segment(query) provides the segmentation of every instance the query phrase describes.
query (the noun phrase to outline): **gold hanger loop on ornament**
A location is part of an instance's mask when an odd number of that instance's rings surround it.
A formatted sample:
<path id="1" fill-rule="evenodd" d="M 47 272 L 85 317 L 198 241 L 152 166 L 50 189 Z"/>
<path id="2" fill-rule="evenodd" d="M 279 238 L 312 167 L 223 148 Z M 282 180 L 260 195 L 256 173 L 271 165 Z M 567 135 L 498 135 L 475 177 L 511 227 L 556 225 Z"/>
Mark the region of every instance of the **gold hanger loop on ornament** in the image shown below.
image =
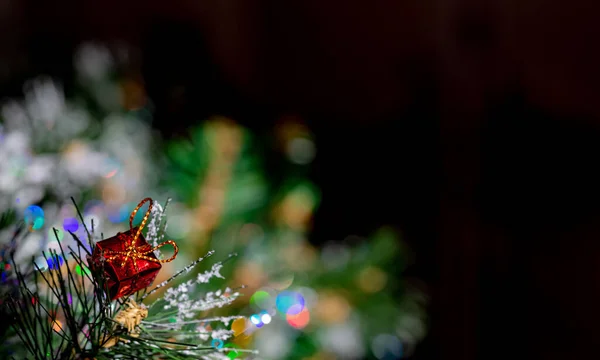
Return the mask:
<path id="1" fill-rule="evenodd" d="M 166 241 L 152 248 L 148 249 L 148 244 L 136 247 L 135 244 L 147 222 L 153 208 L 153 200 L 150 198 L 145 198 L 140 202 L 132 212 L 129 220 L 130 230 L 133 230 L 133 221 L 140 208 L 147 202 L 149 202 L 149 206 L 138 229 L 133 237 L 129 237 L 129 241 L 127 243 L 125 251 L 115 251 L 109 250 L 109 253 L 114 255 L 107 259 L 107 261 L 112 261 L 120 255 L 125 257 L 120 266 L 124 266 L 128 259 L 134 260 L 134 266 L 137 271 L 137 264 L 135 260 L 140 259 L 158 263 L 165 263 L 173 261 L 177 256 L 179 249 L 175 242 L 171 240 Z M 174 249 L 174 254 L 168 259 L 161 260 L 146 256 L 144 256 L 166 245 L 171 245 Z"/>

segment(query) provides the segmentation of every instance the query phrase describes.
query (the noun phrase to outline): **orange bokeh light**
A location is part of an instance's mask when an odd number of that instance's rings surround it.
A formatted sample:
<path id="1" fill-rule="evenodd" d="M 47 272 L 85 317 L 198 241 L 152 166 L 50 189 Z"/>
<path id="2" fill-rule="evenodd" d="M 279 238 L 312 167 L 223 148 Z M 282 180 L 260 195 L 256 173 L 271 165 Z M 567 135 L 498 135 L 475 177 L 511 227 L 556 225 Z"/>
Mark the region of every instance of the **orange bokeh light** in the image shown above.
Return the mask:
<path id="1" fill-rule="evenodd" d="M 310 315 L 308 310 L 305 307 L 301 312 L 295 315 L 289 314 L 286 315 L 286 319 L 289 324 L 293 327 L 298 329 L 302 329 L 308 325 L 310 319 Z"/>
<path id="2" fill-rule="evenodd" d="M 114 169 L 104 176 L 106 178 L 110 178 L 112 177 L 117 173 L 118 169 Z"/>

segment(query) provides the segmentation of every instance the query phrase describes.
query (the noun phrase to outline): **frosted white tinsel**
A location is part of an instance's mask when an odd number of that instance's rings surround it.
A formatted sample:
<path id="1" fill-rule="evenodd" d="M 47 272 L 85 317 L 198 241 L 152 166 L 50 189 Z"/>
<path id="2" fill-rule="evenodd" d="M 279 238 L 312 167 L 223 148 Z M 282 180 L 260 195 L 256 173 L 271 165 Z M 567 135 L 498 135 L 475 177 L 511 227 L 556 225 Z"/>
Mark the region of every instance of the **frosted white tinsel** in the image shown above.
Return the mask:
<path id="1" fill-rule="evenodd" d="M 208 310 L 219 308 L 230 304 L 241 295 L 228 287 L 223 290 L 211 291 L 204 294 L 200 285 L 205 284 L 216 278 L 223 278 L 219 272 L 224 263 L 219 262 L 193 279 L 167 289 L 164 295 L 148 307 L 149 312 L 153 314 L 141 322 L 141 326 L 149 333 L 163 334 L 167 333 L 172 334 L 173 338 L 183 343 L 191 342 L 205 344 L 197 348 L 190 348 L 181 350 L 182 354 L 193 356 L 204 359 L 228 359 L 226 354 L 232 351 L 247 353 L 256 353 L 254 350 L 219 348 L 213 346 L 213 341 L 217 340 L 224 342 L 234 337 L 234 331 L 221 327 L 230 325 L 232 320 L 243 318 L 243 316 L 220 316 L 207 318 L 200 316 Z M 215 252 L 211 251 L 174 275 L 171 279 L 157 285 L 150 293 L 161 287 L 168 286 L 172 279 L 187 272 Z M 212 346 L 213 352 L 209 351 Z"/>
<path id="2" fill-rule="evenodd" d="M 231 289 L 227 288 L 223 291 L 219 290 L 215 292 L 209 292 L 205 294 L 204 298 L 196 299 L 191 299 L 187 293 L 197 285 L 207 283 L 214 277 L 223 278 L 219 271 L 223 266 L 220 262 L 213 265 L 211 269 L 199 274 L 195 280 L 189 280 L 174 288 L 169 288 L 163 299 L 168 303 L 163 306 L 166 311 L 172 308 L 178 308 L 177 317 L 177 321 L 184 321 L 189 318 L 193 317 L 194 313 L 200 311 L 208 310 L 213 308 L 222 307 L 231 303 L 239 296 L 238 292 L 232 293 Z"/>
<path id="3" fill-rule="evenodd" d="M 158 203 L 154 203 L 151 213 L 150 221 L 147 226 L 147 230 L 146 239 L 155 248 L 157 248 L 154 252 L 156 256 L 160 259 L 164 258 L 163 257 L 159 249 L 157 247 L 159 243 L 163 240 L 165 235 L 163 230 L 161 233 L 161 226 L 165 211 L 162 206 Z M 169 205 L 170 199 L 166 202 L 165 208 Z"/>
<path id="4" fill-rule="evenodd" d="M 119 207 L 148 195 L 148 189 L 154 188 L 154 160 L 151 153 L 154 137 L 149 124 L 141 119 L 137 113 L 129 111 L 120 105 L 121 89 L 110 77 L 115 70 L 114 66 L 116 62 L 107 48 L 91 44 L 84 44 L 75 57 L 77 79 L 98 107 L 92 111 L 79 97 L 67 98 L 60 83 L 47 77 L 40 77 L 26 83 L 23 88 L 24 98 L 9 100 L 0 105 L 0 213 L 14 209 L 18 218 L 22 218 L 24 210 L 30 205 L 40 205 L 44 211 L 44 227 L 38 231 L 43 237 L 36 246 L 23 249 L 17 258 L 26 260 L 34 253 L 40 253 L 55 237 L 47 235 L 53 226 L 62 231 L 62 221 L 66 216 L 60 210 L 70 206 L 70 196 L 80 200 L 85 192 L 101 198 L 105 207 L 115 213 L 119 211 Z M 110 234 L 123 230 L 121 226 L 116 226 L 105 220 L 107 214 L 85 214 L 85 223 L 90 229 L 92 218 L 98 235 L 102 232 Z M 153 215 L 157 215 L 156 226 L 160 225 L 162 208 L 158 206 Z M 160 242 L 161 238 L 154 236 L 151 243 Z"/>

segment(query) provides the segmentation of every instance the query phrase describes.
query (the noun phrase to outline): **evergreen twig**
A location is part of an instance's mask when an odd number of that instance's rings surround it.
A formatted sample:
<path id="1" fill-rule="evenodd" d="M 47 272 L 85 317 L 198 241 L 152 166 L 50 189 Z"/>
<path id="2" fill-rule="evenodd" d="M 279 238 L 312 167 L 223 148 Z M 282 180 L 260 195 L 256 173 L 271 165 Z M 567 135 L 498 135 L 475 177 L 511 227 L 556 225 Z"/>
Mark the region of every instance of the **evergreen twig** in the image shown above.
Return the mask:
<path id="1" fill-rule="evenodd" d="M 4 299 L 4 305 L 13 322 L 14 336 L 22 345 L 20 350 L 28 353 L 27 358 L 44 359 L 71 360 L 82 358 L 111 359 L 116 357 L 124 359 L 154 358 L 178 360 L 203 357 L 226 350 L 213 348 L 209 340 L 202 340 L 201 334 L 207 334 L 203 328 L 195 331 L 189 327 L 209 322 L 229 322 L 230 318 L 213 317 L 202 319 L 189 319 L 190 314 L 202 315 L 204 310 L 229 304 L 239 296 L 238 289 L 227 289 L 221 296 L 196 294 L 207 298 L 188 302 L 179 299 L 179 288 L 167 292 L 168 296 L 160 299 L 147 307 L 150 315 L 136 325 L 140 335 L 133 336 L 115 316 L 128 309 L 127 298 L 111 301 L 105 290 L 106 280 L 104 270 L 88 266 L 83 257 L 93 255 L 75 233 L 69 232 L 77 247 L 64 246 L 60 241 L 57 229 L 52 229 L 58 242 L 58 249 L 41 253 L 48 262 L 48 269 L 32 261 L 31 270 L 22 270 L 11 257 L 16 279 L 16 287 Z M 188 273 L 201 262 L 211 256 L 215 251 L 210 251 L 149 291 L 145 288 L 130 298 L 142 301 L 161 288 L 169 286 L 177 278 Z M 197 283 L 205 283 L 209 277 L 218 276 L 222 264 L 232 258 L 233 254 L 225 260 L 214 265 Z M 167 223 L 162 221 L 164 210 L 158 213 L 156 226 L 164 231 Z M 93 245 L 95 227 L 93 221 L 91 232 L 85 228 L 91 250 Z M 71 266 L 80 266 L 81 273 L 75 274 Z M 226 341 L 228 331 L 219 335 Z M 83 221 L 81 213 L 75 204 L 79 217 Z M 168 306 L 172 309 L 162 308 Z"/>

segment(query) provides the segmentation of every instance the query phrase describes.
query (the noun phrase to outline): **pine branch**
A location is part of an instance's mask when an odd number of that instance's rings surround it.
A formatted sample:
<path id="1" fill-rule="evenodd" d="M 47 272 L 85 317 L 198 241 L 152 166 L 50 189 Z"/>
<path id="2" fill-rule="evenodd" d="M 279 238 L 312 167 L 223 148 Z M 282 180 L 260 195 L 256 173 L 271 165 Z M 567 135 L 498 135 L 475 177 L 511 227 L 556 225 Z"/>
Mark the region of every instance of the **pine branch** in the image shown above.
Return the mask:
<path id="1" fill-rule="evenodd" d="M 224 263 L 236 255 L 232 254 L 224 261 L 215 263 L 211 268 L 175 288 L 171 287 L 174 280 L 192 271 L 195 266 L 215 253 L 210 251 L 149 291 L 143 289 L 130 297 L 111 301 L 106 291 L 106 274 L 103 268 L 89 267 L 81 256 L 92 256 L 85 244 L 73 233 L 69 232 L 76 244 L 76 248 L 63 246 L 59 239 L 57 229 L 53 229 L 59 248 L 42 254 L 49 264 L 47 269 L 32 261 L 31 271 L 22 271 L 12 258 L 17 286 L 7 294 L 4 302 L 8 313 L 13 320 L 14 337 L 22 344 L 21 351 L 25 351 L 35 359 L 60 359 L 71 360 L 76 356 L 101 358 L 165 358 L 177 360 L 215 354 L 224 350 L 216 349 L 208 342 L 209 336 L 201 323 L 218 322 L 226 324 L 240 316 L 218 317 L 172 322 L 173 318 L 180 319 L 200 316 L 204 311 L 229 304 L 239 296 L 238 289 L 210 292 L 194 300 L 178 301 L 178 306 L 168 310 L 163 307 L 174 305 L 176 300 L 189 295 L 179 292 L 188 286 L 202 285 L 214 277 L 222 277 L 219 272 Z M 142 301 L 162 287 L 168 287 L 167 295 L 148 306 L 136 305 L 139 309 L 146 309 L 151 315 L 135 324 L 138 334 L 132 334 L 122 321 L 123 314 L 132 309 L 129 300 L 134 299 Z M 225 339 L 231 336 L 232 331 L 216 328 L 213 335 Z M 164 208 L 157 215 L 158 223 L 157 228 L 164 231 L 167 222 L 163 220 Z M 92 241 L 95 229 L 92 221 L 92 232 L 86 229 L 90 249 L 94 246 Z M 77 277 L 71 266 L 78 266 L 82 271 Z M 79 216 L 83 223 L 82 215 L 75 204 Z M 160 231 L 155 236 L 163 236 Z M 189 328 L 196 325 L 196 330 Z"/>

